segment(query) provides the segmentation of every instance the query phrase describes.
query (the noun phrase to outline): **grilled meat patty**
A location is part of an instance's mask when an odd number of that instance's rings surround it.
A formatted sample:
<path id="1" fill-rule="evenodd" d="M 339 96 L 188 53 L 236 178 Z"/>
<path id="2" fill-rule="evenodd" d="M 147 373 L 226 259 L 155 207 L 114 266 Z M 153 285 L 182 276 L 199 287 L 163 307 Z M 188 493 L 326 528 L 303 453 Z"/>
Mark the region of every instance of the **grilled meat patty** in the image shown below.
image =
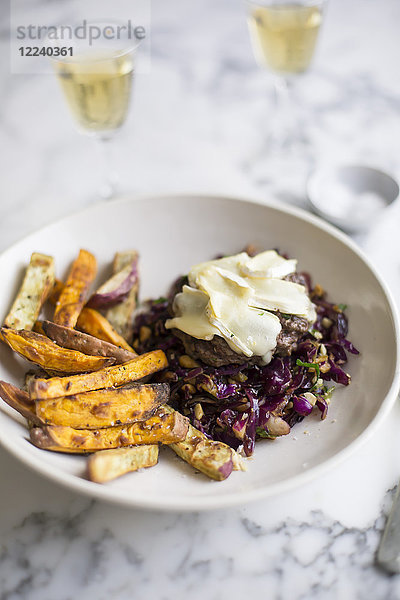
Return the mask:
<path id="1" fill-rule="evenodd" d="M 232 350 L 223 338 L 215 335 L 213 339 L 209 341 L 195 338 L 177 329 L 173 329 L 174 335 L 183 341 L 185 352 L 195 360 L 200 360 L 208 365 L 215 367 L 220 367 L 225 365 L 246 363 L 251 364 L 261 364 L 261 357 L 253 356 L 249 358 Z M 277 338 L 277 346 L 274 355 L 283 356 L 288 356 L 296 349 L 298 340 L 308 331 L 309 324 L 306 319 L 292 315 L 283 315 L 277 312 L 282 328 Z M 302 274 L 298 273 L 292 273 L 283 279 L 308 287 L 306 281 Z M 177 282 L 174 293 L 181 291 L 182 286 L 185 281 L 181 280 Z"/>
<path id="2" fill-rule="evenodd" d="M 254 364 L 261 364 L 261 357 L 247 357 L 232 350 L 224 339 L 216 335 L 209 341 L 197 339 L 179 330 L 173 329 L 174 333 L 183 343 L 185 348 L 185 352 L 195 360 L 200 360 L 208 365 L 216 367 L 232 364 L 241 364 L 245 363 Z M 277 338 L 277 347 L 274 355 L 285 356 L 289 355 L 296 349 L 298 340 L 306 333 L 309 327 L 309 323 L 306 319 L 294 316 L 285 317 L 278 313 L 276 313 L 281 323 L 282 329 Z"/>

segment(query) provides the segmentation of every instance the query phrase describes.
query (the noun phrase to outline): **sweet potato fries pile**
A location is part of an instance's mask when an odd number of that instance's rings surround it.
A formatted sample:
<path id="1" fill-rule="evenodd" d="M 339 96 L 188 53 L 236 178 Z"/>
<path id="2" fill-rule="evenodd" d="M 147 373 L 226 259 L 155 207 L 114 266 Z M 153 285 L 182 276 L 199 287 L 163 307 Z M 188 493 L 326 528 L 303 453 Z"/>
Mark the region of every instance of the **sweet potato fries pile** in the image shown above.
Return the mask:
<path id="1" fill-rule="evenodd" d="M 138 355 L 129 344 L 138 293 L 138 255 L 136 251 L 117 253 L 114 259 L 112 276 L 90 297 L 89 292 L 97 272 L 96 258 L 86 250 L 80 250 L 70 269 L 65 283 L 55 279 L 54 258 L 33 252 L 20 289 L 0 331 L 0 338 L 13 351 L 37 366 L 26 374 L 24 390 L 5 382 L 0 382 L 0 397 L 27 420 L 31 442 L 39 448 L 59 452 L 90 455 L 88 462 L 88 476 L 93 482 L 105 482 L 128 472 L 155 465 L 158 461 L 159 444 L 168 445 L 184 460 L 213 479 L 224 480 L 233 472 L 242 468 L 240 459 L 236 452 L 224 444 L 212 441 L 191 426 L 185 417 L 168 406 L 169 386 L 164 383 L 151 383 L 151 375 L 167 367 L 167 359 L 162 349 Z M 50 309 L 54 306 L 52 319 L 38 320 L 42 311 Z"/>

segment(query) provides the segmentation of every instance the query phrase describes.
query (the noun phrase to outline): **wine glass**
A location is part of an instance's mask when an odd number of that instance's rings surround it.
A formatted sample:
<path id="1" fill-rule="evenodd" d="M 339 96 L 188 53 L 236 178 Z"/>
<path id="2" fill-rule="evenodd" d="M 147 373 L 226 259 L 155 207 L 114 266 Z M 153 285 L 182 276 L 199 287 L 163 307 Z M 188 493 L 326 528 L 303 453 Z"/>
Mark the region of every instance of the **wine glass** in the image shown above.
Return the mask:
<path id="1" fill-rule="evenodd" d="M 72 47 L 72 55 L 52 57 L 52 62 L 69 108 L 75 120 L 79 132 L 91 136 L 96 140 L 101 160 L 101 171 L 103 179 L 99 194 L 105 199 L 111 199 L 118 191 L 118 175 L 112 167 L 110 142 L 126 120 L 129 108 L 136 52 L 138 43 L 126 27 L 115 21 L 95 21 L 87 23 L 87 32 L 95 27 L 104 34 L 93 40 L 88 36 L 84 39 L 75 39 L 67 45 Z"/>
<path id="2" fill-rule="evenodd" d="M 268 142 L 270 157 L 269 164 L 276 174 L 279 169 L 276 164 L 285 170 L 291 158 L 301 159 L 310 158 L 310 144 L 298 114 L 298 99 L 294 98 L 296 82 L 300 76 L 308 70 L 313 57 L 322 20 L 325 0 L 299 0 L 292 2 L 285 0 L 247 0 L 248 24 L 254 55 L 259 66 L 272 72 L 275 91 L 275 108 L 270 120 L 273 126 Z"/>

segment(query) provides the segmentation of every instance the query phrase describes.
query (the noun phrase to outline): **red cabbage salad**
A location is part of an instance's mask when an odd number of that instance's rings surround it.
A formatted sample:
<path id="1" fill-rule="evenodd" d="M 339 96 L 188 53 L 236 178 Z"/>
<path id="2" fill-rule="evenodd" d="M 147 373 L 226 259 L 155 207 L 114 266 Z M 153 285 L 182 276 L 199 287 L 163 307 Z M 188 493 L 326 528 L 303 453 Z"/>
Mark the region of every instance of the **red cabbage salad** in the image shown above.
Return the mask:
<path id="1" fill-rule="evenodd" d="M 298 340 L 290 354 L 286 356 L 274 355 L 271 361 L 265 366 L 243 361 L 243 364 L 230 364 L 216 367 L 189 356 L 174 329 L 166 329 L 165 322 L 171 317 L 173 299 L 187 281 L 187 277 L 181 277 L 174 283 L 168 296 L 145 302 L 134 323 L 133 347 L 140 353 L 158 349 L 165 350 L 169 363 L 169 367 L 157 375 L 155 380 L 170 383 L 170 405 L 189 418 L 191 424 L 212 440 L 221 441 L 248 456 L 252 455 L 257 440 L 263 438 L 273 439 L 288 434 L 293 426 L 300 422 L 314 411 L 319 411 L 322 420 L 326 418 L 333 391 L 337 385 L 349 386 L 350 376 L 345 369 L 349 354 L 358 355 L 358 351 L 348 339 L 348 319 L 345 313 L 347 306 L 327 300 L 327 294 L 320 285 L 313 286 L 309 274 L 300 273 L 316 312 L 316 320 Z"/>

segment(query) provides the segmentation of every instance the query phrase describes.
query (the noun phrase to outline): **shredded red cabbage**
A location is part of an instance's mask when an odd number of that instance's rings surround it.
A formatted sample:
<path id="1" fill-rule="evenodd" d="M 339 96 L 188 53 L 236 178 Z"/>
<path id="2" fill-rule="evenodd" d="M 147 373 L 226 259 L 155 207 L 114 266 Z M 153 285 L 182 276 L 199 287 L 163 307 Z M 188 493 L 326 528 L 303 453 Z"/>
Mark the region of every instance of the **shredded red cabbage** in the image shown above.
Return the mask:
<path id="1" fill-rule="evenodd" d="M 315 407 L 320 411 L 322 420 L 326 417 L 333 388 L 328 388 L 326 382 L 332 381 L 345 386 L 350 384 L 350 377 L 343 368 L 348 359 L 347 352 L 354 354 L 360 353 L 347 338 L 348 320 L 344 312 L 346 307 L 329 302 L 320 286 L 312 287 L 310 274 L 302 274 L 309 288 L 310 296 L 316 307 L 317 319 L 308 332 L 300 340 L 291 356 L 276 357 L 266 366 L 260 367 L 247 364 L 211 367 L 198 360 L 185 367 L 187 360 L 181 360 L 185 353 L 182 342 L 164 327 L 165 320 L 171 316 L 170 309 L 171 301 L 184 282 L 184 278 L 180 278 L 172 288 L 169 297 L 146 302 L 144 311 L 137 316 L 135 321 L 133 346 L 141 353 L 160 348 L 166 352 L 170 366 L 157 376 L 157 380 L 170 383 L 171 393 L 170 404 L 188 417 L 193 425 L 211 439 L 222 441 L 237 449 L 242 446 L 246 455 L 251 456 L 257 438 L 275 438 L 289 432 L 290 428 L 310 414 Z"/>

